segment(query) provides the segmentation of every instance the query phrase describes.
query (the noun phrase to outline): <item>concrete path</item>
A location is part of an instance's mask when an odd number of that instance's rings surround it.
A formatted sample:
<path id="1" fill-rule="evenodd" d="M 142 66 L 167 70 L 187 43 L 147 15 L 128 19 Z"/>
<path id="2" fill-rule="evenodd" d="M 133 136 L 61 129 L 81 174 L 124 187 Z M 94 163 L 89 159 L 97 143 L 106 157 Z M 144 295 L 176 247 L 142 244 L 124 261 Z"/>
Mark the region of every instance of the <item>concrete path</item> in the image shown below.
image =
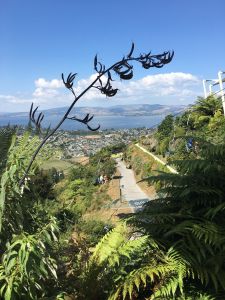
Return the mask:
<path id="1" fill-rule="evenodd" d="M 116 159 L 117 163 L 118 170 L 119 170 L 121 175 L 120 184 L 122 196 L 122 199 L 124 202 L 127 201 L 129 205 L 133 212 L 136 212 L 141 209 L 143 204 L 148 201 L 151 200 L 141 189 L 137 184 L 134 175 L 133 171 L 131 169 L 127 169 L 124 163 L 121 159 Z"/>

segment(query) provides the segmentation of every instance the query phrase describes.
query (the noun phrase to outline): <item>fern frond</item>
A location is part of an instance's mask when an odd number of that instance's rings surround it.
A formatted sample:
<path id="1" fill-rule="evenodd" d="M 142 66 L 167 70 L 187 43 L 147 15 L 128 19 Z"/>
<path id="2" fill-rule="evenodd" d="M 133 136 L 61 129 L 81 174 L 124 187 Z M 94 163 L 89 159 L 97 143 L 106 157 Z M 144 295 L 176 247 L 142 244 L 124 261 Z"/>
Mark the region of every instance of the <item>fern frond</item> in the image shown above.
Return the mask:
<path id="1" fill-rule="evenodd" d="M 93 261 L 97 261 L 101 264 L 102 263 L 110 257 L 112 253 L 116 250 L 125 242 L 127 233 L 127 229 L 125 223 L 122 223 L 107 233 L 96 246 L 90 260 L 90 264 Z"/>
<path id="2" fill-rule="evenodd" d="M 140 288 L 141 285 L 146 286 L 147 282 L 150 282 L 151 284 L 156 283 L 159 279 L 164 277 L 168 275 L 173 271 L 175 270 L 175 265 L 159 263 L 156 265 L 147 265 L 143 267 L 136 270 L 134 270 L 128 274 L 116 289 L 115 291 L 110 294 L 109 300 L 116 300 L 118 296 L 118 295 L 122 294 L 124 300 L 128 294 L 129 295 L 129 299 L 132 299 L 132 293 L 136 291 Z"/>
<path id="3" fill-rule="evenodd" d="M 222 203 L 220 204 L 215 207 L 209 208 L 209 211 L 208 209 L 204 216 L 207 218 L 210 218 L 211 220 L 215 218 L 217 215 L 218 214 L 223 213 L 225 209 L 225 203 Z"/>
<path id="4" fill-rule="evenodd" d="M 147 246 L 147 242 L 148 238 L 145 236 L 135 236 L 135 234 L 131 235 L 125 223 L 121 223 L 104 236 L 100 242 L 96 246 L 95 250 L 90 259 L 90 267 L 92 264 L 96 264 L 99 266 L 106 262 L 111 267 L 115 266 L 120 264 L 120 260 L 125 257 L 131 260 L 132 254 L 143 251 Z M 154 246 L 156 247 L 156 243 Z"/>

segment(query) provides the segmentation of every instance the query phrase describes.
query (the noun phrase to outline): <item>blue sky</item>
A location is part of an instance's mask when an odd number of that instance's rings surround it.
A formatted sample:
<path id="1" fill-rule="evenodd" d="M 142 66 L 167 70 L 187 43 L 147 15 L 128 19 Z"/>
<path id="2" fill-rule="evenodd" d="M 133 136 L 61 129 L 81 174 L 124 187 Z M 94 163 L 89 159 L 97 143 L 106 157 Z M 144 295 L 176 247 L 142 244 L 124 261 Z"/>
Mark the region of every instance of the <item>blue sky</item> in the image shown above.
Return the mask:
<path id="1" fill-rule="evenodd" d="M 187 1 L 181 0 L 162 1 L 140 0 L 89 1 L 61 0 L 0 0 L 0 100 L 0 112 L 7 111 L 27 111 L 32 101 L 40 105 L 43 109 L 68 105 L 72 98 L 63 87 L 60 81 L 60 72 L 78 72 L 78 77 L 75 87 L 78 93 L 94 78 L 93 59 L 96 52 L 106 65 L 113 63 L 129 51 L 132 40 L 136 46 L 136 53 L 145 52 L 159 53 L 165 50 L 175 50 L 175 55 L 173 61 L 162 69 L 141 69 L 140 65 L 135 65 L 135 75 L 131 82 L 114 82 L 120 89 L 118 95 L 110 100 L 98 95 L 96 91 L 92 91 L 78 103 L 82 106 L 111 105 L 137 103 L 187 104 L 193 102 L 198 95 L 203 95 L 201 80 L 205 78 L 216 78 L 219 70 L 225 70 L 225 42 L 223 30 L 225 26 L 225 0 L 191 0 Z"/>

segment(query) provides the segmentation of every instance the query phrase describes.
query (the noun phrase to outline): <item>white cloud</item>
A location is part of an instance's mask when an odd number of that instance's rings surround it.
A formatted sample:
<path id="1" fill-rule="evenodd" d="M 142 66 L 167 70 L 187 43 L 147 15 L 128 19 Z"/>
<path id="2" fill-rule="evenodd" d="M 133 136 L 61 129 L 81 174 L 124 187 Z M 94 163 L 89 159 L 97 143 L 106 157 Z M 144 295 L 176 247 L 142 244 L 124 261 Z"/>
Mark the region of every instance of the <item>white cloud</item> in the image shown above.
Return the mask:
<path id="1" fill-rule="evenodd" d="M 187 97 L 187 101 L 195 100 L 196 96 L 201 92 L 201 81 L 195 76 L 191 74 L 179 72 L 173 73 L 160 74 L 154 75 L 149 75 L 136 81 L 129 82 L 123 90 L 122 88 L 122 93 L 124 97 L 127 96 L 135 98 L 135 97 L 148 100 L 153 98 L 157 100 L 157 103 L 159 103 L 166 100 L 166 97 L 173 97 L 174 99 L 172 104 L 176 103 L 180 101 L 179 97 Z M 192 97 L 195 99 L 188 99 Z"/>
<path id="2" fill-rule="evenodd" d="M 130 101 L 132 97 L 134 102 L 136 98 L 141 98 L 147 102 L 149 97 L 163 97 L 167 96 L 180 97 L 185 97 L 197 96 L 199 92 L 201 92 L 200 86 L 201 82 L 197 77 L 191 74 L 187 73 L 177 72 L 162 74 L 153 75 L 149 75 L 138 80 L 126 82 L 127 81 L 115 81 L 111 84 L 116 88 L 119 88 L 119 92 L 114 99 L 118 99 L 126 101 L 128 97 Z M 75 91 L 78 95 L 82 91 L 96 78 L 97 74 L 93 74 L 87 79 L 79 80 L 75 86 Z M 81 98 L 86 102 L 92 100 L 105 99 L 105 96 L 100 93 L 97 89 L 92 89 Z M 103 83 L 105 82 L 106 78 L 103 78 Z"/>
<path id="3" fill-rule="evenodd" d="M 36 88 L 33 94 L 34 97 L 50 98 L 51 98 L 59 94 L 59 92 L 58 91 L 54 89 L 50 89 L 38 87 L 39 88 Z"/>
<path id="4" fill-rule="evenodd" d="M 135 81 L 129 82 L 127 88 L 124 89 L 125 93 L 127 91 L 128 94 L 143 93 L 148 94 L 152 96 L 158 96 L 173 95 L 175 96 L 181 92 L 185 87 L 189 87 L 190 91 L 197 85 L 199 85 L 200 81 L 197 77 L 190 74 L 178 72 L 176 73 L 170 73 L 153 75 L 149 75 L 139 80 Z"/>
<path id="5" fill-rule="evenodd" d="M 78 95 L 94 81 L 97 77 L 97 73 L 93 74 L 88 78 L 79 80 L 75 85 L 74 88 L 76 95 Z M 86 100 L 103 99 L 105 98 L 105 95 L 101 94 L 101 93 L 98 89 L 94 88 L 92 88 L 83 96 L 81 101 L 84 100 Z M 102 79 L 103 84 L 106 83 L 107 78 L 105 77 L 107 76 L 102 76 L 101 81 Z M 100 84 L 96 83 L 95 86 L 97 86 Z"/>
<path id="6" fill-rule="evenodd" d="M 35 80 L 35 86 L 38 88 L 40 88 L 55 89 L 63 87 L 63 85 L 62 80 L 55 79 L 49 80 L 49 81 L 43 78 L 38 78 L 40 79 Z"/>
<path id="7" fill-rule="evenodd" d="M 63 87 L 63 85 L 62 80 L 55 79 L 49 80 L 47 80 L 43 78 L 38 78 L 40 79 L 35 80 L 35 84 L 36 88 L 34 92 L 33 91 L 33 96 L 39 98 L 46 99 L 54 97 L 60 93 L 57 90 Z"/>
<path id="8" fill-rule="evenodd" d="M 191 84 L 200 82 L 199 81 L 199 79 L 195 76 L 191 74 L 187 73 L 177 72 L 174 72 L 170 73 L 153 75 L 149 75 L 139 80 L 138 82 L 143 85 L 146 86 L 158 85 L 158 84 L 170 86 L 178 85 L 180 83 L 191 83 Z"/>
<path id="9" fill-rule="evenodd" d="M 112 98 L 108 98 L 95 88 L 90 89 L 80 100 L 78 104 L 83 106 L 106 105 L 106 103 L 113 105 L 119 104 L 142 103 L 181 104 L 185 104 L 193 102 L 197 96 L 202 94 L 201 80 L 197 77 L 189 73 L 175 72 L 170 73 L 160 74 L 146 76 L 138 80 L 126 81 L 121 81 L 117 80 L 112 82 L 113 88 L 118 88 L 119 90 L 116 96 Z M 24 97 L 22 96 L 0 95 L 1 102 L 18 104 L 18 110 L 29 109 L 28 103 L 35 102 L 37 105 L 41 103 L 43 109 L 69 105 L 73 99 L 73 95 L 69 91 L 65 89 L 61 80 L 57 79 L 47 80 L 44 78 L 40 78 L 34 81 L 35 89 L 31 96 Z M 89 78 L 81 79 L 74 83 L 74 89 L 77 96 L 89 85 L 96 79 L 97 74 L 92 74 Z M 106 80 L 106 77 L 102 77 L 103 84 Z"/>
<path id="10" fill-rule="evenodd" d="M 32 100 L 21 97 L 22 98 L 18 97 L 17 97 L 13 95 L 0 95 L 0 100 L 3 99 L 1 100 L 7 103 L 16 103 L 14 104 L 20 103 L 25 104 L 23 103 L 28 103 Z"/>

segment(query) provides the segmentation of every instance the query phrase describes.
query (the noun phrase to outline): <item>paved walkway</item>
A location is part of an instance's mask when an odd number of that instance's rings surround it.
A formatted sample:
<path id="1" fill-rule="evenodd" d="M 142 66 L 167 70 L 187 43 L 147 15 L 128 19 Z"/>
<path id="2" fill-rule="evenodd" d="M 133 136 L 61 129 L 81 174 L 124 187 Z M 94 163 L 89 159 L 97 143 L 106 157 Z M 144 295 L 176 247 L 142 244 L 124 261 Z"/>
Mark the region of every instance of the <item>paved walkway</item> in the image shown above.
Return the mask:
<path id="1" fill-rule="evenodd" d="M 124 163 L 121 159 L 116 159 L 118 166 L 117 164 L 118 169 L 120 172 L 121 176 L 120 183 L 122 196 L 122 200 L 125 202 L 126 200 L 133 212 L 136 212 L 141 209 L 143 204 L 148 201 L 151 200 L 141 189 L 137 184 L 134 175 L 133 171 L 131 169 L 127 169 Z"/>

